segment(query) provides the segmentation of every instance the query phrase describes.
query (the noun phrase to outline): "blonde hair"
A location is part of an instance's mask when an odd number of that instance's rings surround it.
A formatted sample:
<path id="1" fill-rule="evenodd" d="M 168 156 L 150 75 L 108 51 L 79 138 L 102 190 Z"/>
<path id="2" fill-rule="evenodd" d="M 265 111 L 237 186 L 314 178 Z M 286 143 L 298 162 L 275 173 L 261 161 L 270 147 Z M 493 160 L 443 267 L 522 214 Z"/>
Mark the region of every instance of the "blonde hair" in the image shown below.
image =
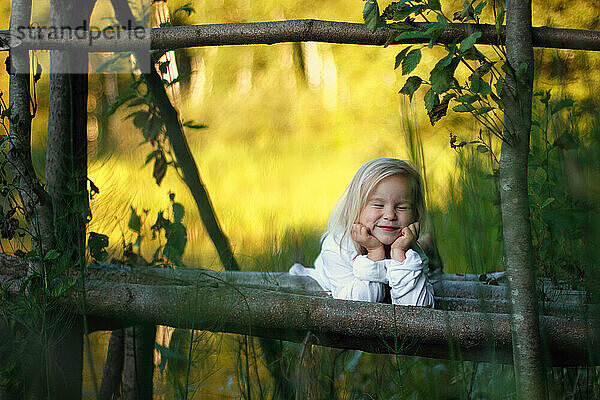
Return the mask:
<path id="1" fill-rule="evenodd" d="M 350 238 L 356 249 L 360 254 L 360 245 L 351 239 L 350 231 L 352 226 L 359 218 L 361 212 L 365 206 L 369 196 L 378 183 L 389 176 L 397 175 L 407 178 L 410 192 L 410 199 L 415 222 L 419 222 L 422 226 L 425 220 L 426 212 L 422 179 L 417 170 L 406 161 L 392 158 L 379 158 L 368 161 L 359 168 L 350 183 L 336 203 L 330 215 L 327 230 L 324 235 L 335 234 L 340 246 L 346 237 Z"/>

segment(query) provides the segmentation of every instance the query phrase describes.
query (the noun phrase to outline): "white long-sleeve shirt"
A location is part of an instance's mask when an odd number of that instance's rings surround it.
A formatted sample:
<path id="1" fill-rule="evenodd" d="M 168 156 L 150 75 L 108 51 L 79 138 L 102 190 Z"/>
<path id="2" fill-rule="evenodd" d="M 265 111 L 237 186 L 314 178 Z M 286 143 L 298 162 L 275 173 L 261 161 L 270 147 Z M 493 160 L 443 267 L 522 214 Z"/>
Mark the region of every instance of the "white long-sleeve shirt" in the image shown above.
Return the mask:
<path id="1" fill-rule="evenodd" d="M 306 268 L 299 264 L 295 264 L 290 270 L 290 274 L 299 275 L 307 275 L 316 280 L 323 289 L 330 292 L 334 298 L 341 299 L 377 302 L 382 301 L 385 296 L 385 285 L 390 285 L 392 304 L 420 306 L 433 306 L 433 289 L 427 278 L 427 268 L 428 258 L 423 254 L 411 249 L 406 252 L 406 259 L 401 262 L 391 259 L 386 259 L 379 261 L 372 261 L 366 256 L 358 254 L 349 238 L 343 241 L 341 246 L 334 236 L 330 234 L 323 240 L 321 252 L 315 261 L 315 268 Z"/>

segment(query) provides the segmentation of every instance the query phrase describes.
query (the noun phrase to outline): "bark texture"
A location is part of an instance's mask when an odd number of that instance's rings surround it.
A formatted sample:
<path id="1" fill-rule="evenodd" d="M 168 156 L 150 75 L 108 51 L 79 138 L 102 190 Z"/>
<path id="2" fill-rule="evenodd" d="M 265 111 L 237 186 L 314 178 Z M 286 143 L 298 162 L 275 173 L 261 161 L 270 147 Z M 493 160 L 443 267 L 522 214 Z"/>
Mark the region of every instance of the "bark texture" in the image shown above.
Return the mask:
<path id="1" fill-rule="evenodd" d="M 25 216 L 32 241 L 32 248 L 40 247 L 47 249 L 54 248 L 54 240 L 52 206 L 50 198 L 44 190 L 36 177 L 31 158 L 31 125 L 32 117 L 30 87 L 30 77 L 29 56 L 28 52 L 17 48 L 10 51 L 10 61 L 9 105 L 11 109 L 10 122 L 10 133 L 8 158 L 15 184 L 24 208 Z M 10 28 L 13 33 L 20 27 L 29 26 L 31 17 L 31 0 L 13 0 L 11 4 L 11 13 Z"/>
<path id="2" fill-rule="evenodd" d="M 500 362 L 510 363 L 512 359 L 510 321 L 509 315 L 444 311 L 415 307 L 403 307 L 386 304 L 338 300 L 330 298 L 283 293 L 273 290 L 236 287 L 228 283 L 216 280 L 212 282 L 197 283 L 196 287 L 184 286 L 153 286 L 90 281 L 86 302 L 91 315 L 141 323 L 224 332 L 229 332 L 290 341 L 302 342 L 309 331 L 316 336 L 315 344 L 333 347 L 357 349 L 372 352 L 411 354 L 437 358 L 453 358 L 458 350 L 463 359 L 480 360 L 496 359 Z M 541 317 L 540 322 L 549 346 L 552 362 L 557 365 L 584 365 L 598 362 L 599 327 L 597 321 L 572 318 Z M 191 303 L 196 297 L 203 300 L 193 307 Z M 64 299 L 68 305 L 76 299 Z"/>
<path id="3" fill-rule="evenodd" d="M 87 279 L 98 281 L 156 286 L 192 286 L 199 282 L 205 284 L 215 281 L 226 283 L 236 287 L 240 287 L 271 290 L 284 293 L 322 297 L 330 297 L 313 279 L 276 272 L 234 271 L 214 271 L 195 268 L 183 268 L 173 269 L 157 267 L 131 267 L 123 265 L 101 263 L 89 265 L 86 274 Z M 503 284 L 495 285 L 479 281 L 483 275 L 468 275 L 442 274 L 433 282 L 436 308 L 449 311 L 482 312 L 509 314 L 508 300 L 507 286 Z M 544 297 L 540 302 L 541 313 L 545 315 L 566 317 L 595 318 L 600 317 L 600 305 L 588 303 L 585 292 L 571 289 L 569 285 L 551 285 L 543 280 L 538 280 L 537 289 Z M 25 263 L 17 258 L 0 253 L 0 283 L 12 278 L 24 278 Z M 89 331 L 119 328 L 110 320 L 94 319 Z M 79 280 L 80 273 L 74 272 L 68 277 Z"/>
<path id="4" fill-rule="evenodd" d="M 503 140 L 499 164 L 501 208 L 503 227 L 504 251 L 504 261 L 508 279 L 512 338 L 517 392 L 520 399 L 546 399 L 544 350 L 540 334 L 535 273 L 532 252 L 527 179 L 527 171 L 531 123 L 533 76 L 533 52 L 531 28 L 531 1 L 509 0 L 507 6 L 506 54 L 513 71 L 521 71 L 521 73 L 507 74 L 503 97 L 505 108 Z"/>
<path id="5" fill-rule="evenodd" d="M 309 331 L 318 338 L 314 343 L 334 347 L 358 349 L 375 352 L 395 352 L 439 358 L 456 357 L 458 349 L 464 359 L 495 360 L 508 363 L 512 362 L 509 314 L 447 311 L 338 300 L 323 296 L 315 282 L 309 278 L 277 274 L 261 273 L 262 281 L 256 273 L 185 270 L 185 279 L 155 275 L 151 277 L 136 273 L 138 269 L 116 268 L 95 272 L 93 267 L 89 271 L 90 287 L 86 295 L 89 314 L 112 320 L 190 328 L 246 334 L 289 341 L 302 342 Z M 540 317 L 540 322 L 555 365 L 594 365 L 600 361 L 598 349 L 600 314 L 575 318 Z M 72 293 L 70 299 L 65 299 L 65 305 L 74 304 L 77 293 Z M 6 271 L 2 270 L 1 282 L 7 282 Z M 17 281 L 11 289 L 17 295 L 19 286 Z M 197 298 L 202 300 L 195 307 L 192 302 Z M 244 275 L 249 275 L 248 283 L 244 284 Z M 183 270 L 163 270 L 175 273 Z M 6 260 L 2 260 L 1 266 L 6 265 Z"/>
<path id="6" fill-rule="evenodd" d="M 121 394 L 121 385 L 123 369 L 124 355 L 124 329 L 118 329 L 111 332 L 109 341 L 106 359 L 104 364 L 102 380 L 98 395 L 98 400 L 111 400 L 115 398 L 119 398 Z"/>
<path id="7" fill-rule="evenodd" d="M 156 28 L 151 31 L 151 49 L 172 50 L 185 47 L 282 43 L 309 41 L 344 44 L 381 45 L 385 43 L 391 32 L 385 29 L 372 32 L 366 28 L 364 24 L 307 19 L 297 20 L 239 23 L 213 24 Z M 536 27 L 532 29 L 533 46 L 537 47 L 600 51 L 600 31 L 544 27 Z M 451 23 L 437 41 L 438 44 L 448 44 L 464 38 L 477 31 L 482 32 L 482 36 L 477 42 L 481 44 L 504 44 L 505 28 L 503 26 L 499 41 L 494 24 Z M 28 49 L 43 49 L 47 50 L 63 48 L 66 44 L 87 49 L 89 45 L 89 36 L 73 40 L 47 39 L 48 31 L 36 29 L 31 35 L 37 39 L 31 39 L 26 34 L 21 46 Z M 102 38 L 97 33 L 91 47 L 95 51 L 127 51 L 139 49 L 147 45 L 125 31 L 118 41 Z M 394 42 L 394 44 L 427 43 L 425 39 L 410 39 Z M 430 27 L 428 23 L 413 23 L 417 29 L 425 31 Z M 42 39 L 38 40 L 38 31 Z"/>
<path id="8" fill-rule="evenodd" d="M 156 338 L 156 325 L 135 325 L 125 329 L 124 340 L 123 390 L 122 393 L 122 400 L 152 400 L 153 396 L 154 346 Z"/>
<path id="9" fill-rule="evenodd" d="M 69 262 L 77 269 L 83 269 L 85 260 L 85 233 L 89 212 L 87 190 L 87 79 L 88 53 L 83 51 L 69 50 L 71 51 L 52 51 L 50 55 L 50 73 L 48 131 L 46 153 L 46 186 L 52 202 L 54 221 L 54 235 L 61 262 Z M 78 312 L 63 317 L 72 322 L 63 325 L 62 332 L 55 337 L 56 346 L 50 348 L 50 398 L 80 399 L 82 386 L 83 338 L 85 320 L 81 318 L 83 302 L 72 304 L 72 309 L 79 308 Z M 74 28 L 89 20 L 96 0 L 52 0 L 50 10 L 50 21 L 52 26 L 65 26 Z M 57 317 L 65 313 L 51 311 L 48 316 L 49 324 L 60 324 L 63 319 Z M 71 73 L 79 71 L 84 73 Z"/>

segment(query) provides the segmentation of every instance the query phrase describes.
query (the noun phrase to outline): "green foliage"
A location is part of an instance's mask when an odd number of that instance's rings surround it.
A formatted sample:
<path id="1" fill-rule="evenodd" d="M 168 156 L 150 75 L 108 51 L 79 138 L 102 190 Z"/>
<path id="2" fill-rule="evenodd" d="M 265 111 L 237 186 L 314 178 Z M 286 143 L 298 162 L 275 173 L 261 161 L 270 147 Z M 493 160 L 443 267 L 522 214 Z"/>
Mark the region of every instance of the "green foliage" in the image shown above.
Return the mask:
<path id="1" fill-rule="evenodd" d="M 441 59 L 430 72 L 428 81 L 421 78 L 419 82 L 415 78 L 410 76 L 400 92 L 412 98 L 419 86 L 428 85 L 432 88 L 425 93 L 425 107 L 432 126 L 445 115 L 451 102 L 459 103 L 451 107 L 453 111 L 469 113 L 496 136 L 502 139 L 501 116 L 495 110 L 502 111 L 503 107 L 500 97 L 502 76 L 494 65 L 505 60 L 502 49 L 496 50 L 499 60 L 490 60 L 476 49 L 477 40 L 481 38 L 481 32 L 476 32 L 457 41 L 446 45 L 447 55 Z M 432 1 L 419 0 L 392 2 L 380 15 L 377 0 L 370 0 L 365 3 L 363 15 L 366 26 L 373 31 L 385 27 L 392 31 L 385 45 L 401 40 L 419 38 L 428 39 L 428 47 L 432 47 L 449 23 L 454 21 L 479 23 L 479 18 L 488 3 L 484 1 L 464 1 L 462 9 L 453 14 L 452 19 L 445 15 L 438 0 Z M 409 74 L 416 69 L 421 60 L 421 48 L 414 49 L 412 45 L 404 49 L 395 58 L 395 69 L 402 65 L 402 75 Z M 471 75 L 464 82 L 459 82 L 455 76 L 459 64 L 471 71 Z M 502 23 L 504 11 L 499 2 L 492 2 L 497 23 Z M 428 23 L 425 30 L 411 23 L 418 18 Z M 522 70 L 517 71 L 515 75 L 524 74 L 527 68 L 526 64 Z M 436 17 L 432 23 L 431 16 Z M 506 61 L 504 65 L 508 68 Z"/>
<path id="2" fill-rule="evenodd" d="M 594 171 L 598 154 L 598 141 L 594 139 L 598 133 L 582 131 L 579 127 L 577 112 L 572 99 L 553 100 L 550 90 L 534 94 L 539 101 L 535 106 L 536 111 L 532 127 L 531 151 L 529 162 L 529 194 L 534 252 L 539 273 L 556 280 L 565 280 L 574 286 L 585 286 L 590 296 L 597 296 L 598 290 L 594 283 L 595 261 L 590 260 L 589 254 L 594 252 L 598 245 L 593 226 L 595 226 L 600 217 L 600 198 L 594 195 L 585 182 L 584 171 Z"/>

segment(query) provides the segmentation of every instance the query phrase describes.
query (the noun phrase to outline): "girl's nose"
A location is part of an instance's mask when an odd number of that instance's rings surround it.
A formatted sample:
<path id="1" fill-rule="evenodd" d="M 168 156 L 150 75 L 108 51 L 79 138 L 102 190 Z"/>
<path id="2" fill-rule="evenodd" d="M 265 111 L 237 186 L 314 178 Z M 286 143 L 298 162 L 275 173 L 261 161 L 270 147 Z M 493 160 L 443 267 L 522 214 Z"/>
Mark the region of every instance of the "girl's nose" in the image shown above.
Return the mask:
<path id="1" fill-rule="evenodd" d="M 384 218 L 388 220 L 393 220 L 396 218 L 396 214 L 394 209 L 392 208 L 386 207 L 384 210 Z"/>

